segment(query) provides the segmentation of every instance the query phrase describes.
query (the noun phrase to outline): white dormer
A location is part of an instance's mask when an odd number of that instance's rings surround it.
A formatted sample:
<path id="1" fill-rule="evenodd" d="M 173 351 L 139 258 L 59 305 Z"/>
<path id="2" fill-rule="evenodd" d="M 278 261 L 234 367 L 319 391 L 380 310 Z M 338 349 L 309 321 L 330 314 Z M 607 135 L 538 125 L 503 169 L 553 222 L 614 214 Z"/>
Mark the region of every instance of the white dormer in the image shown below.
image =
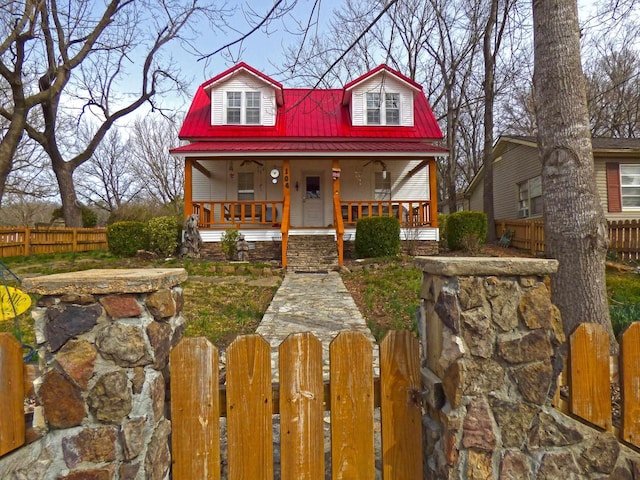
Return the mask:
<path id="1" fill-rule="evenodd" d="M 240 64 L 214 78 L 204 87 L 211 99 L 211 125 L 218 125 L 272 126 L 276 124 L 277 106 L 282 103 L 282 89 L 281 85 L 245 64 Z"/>
<path id="2" fill-rule="evenodd" d="M 419 85 L 383 64 L 361 77 L 346 85 L 344 89 L 343 104 L 349 106 L 353 126 L 414 126 L 414 94 L 422 89 Z"/>

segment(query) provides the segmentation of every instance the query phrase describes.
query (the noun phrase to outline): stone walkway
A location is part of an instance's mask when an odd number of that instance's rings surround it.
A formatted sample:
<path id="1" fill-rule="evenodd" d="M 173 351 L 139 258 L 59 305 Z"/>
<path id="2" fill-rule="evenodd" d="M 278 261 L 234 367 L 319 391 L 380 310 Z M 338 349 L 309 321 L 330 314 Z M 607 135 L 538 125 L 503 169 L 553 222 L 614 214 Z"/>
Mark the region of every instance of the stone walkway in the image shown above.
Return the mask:
<path id="1" fill-rule="evenodd" d="M 329 377 L 329 344 L 341 330 L 357 330 L 362 332 L 375 344 L 375 339 L 338 273 L 331 272 L 326 274 L 308 273 L 287 274 L 262 319 L 256 332 L 268 341 L 272 348 L 272 369 L 274 381 L 278 378 L 277 348 L 290 333 L 311 332 L 323 343 L 323 376 L 326 381 Z M 378 347 L 374 344 L 374 374 L 379 375 Z"/>

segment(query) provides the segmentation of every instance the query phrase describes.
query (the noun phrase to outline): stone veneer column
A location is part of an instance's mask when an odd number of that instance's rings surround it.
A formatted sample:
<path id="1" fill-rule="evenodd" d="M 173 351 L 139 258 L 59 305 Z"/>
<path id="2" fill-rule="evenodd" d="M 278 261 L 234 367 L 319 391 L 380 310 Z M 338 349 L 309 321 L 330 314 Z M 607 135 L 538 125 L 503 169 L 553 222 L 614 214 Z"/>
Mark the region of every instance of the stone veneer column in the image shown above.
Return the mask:
<path id="1" fill-rule="evenodd" d="M 640 474 L 640 463 L 638 454 L 620 446 L 613 435 L 588 428 L 555 410 L 550 403 L 557 377 L 562 368 L 560 346 L 565 342 L 559 311 L 552 304 L 544 279 L 558 269 L 556 260 L 501 258 L 469 258 L 426 257 L 416 259 L 416 265 L 423 270 L 421 319 L 419 323 L 423 353 L 423 374 L 427 414 L 423 420 L 426 442 L 425 471 L 434 479 L 575 479 L 590 478 L 631 479 Z"/>
<path id="2" fill-rule="evenodd" d="M 185 331 L 182 316 L 183 298 L 180 283 L 186 280 L 187 274 L 183 268 L 169 269 L 95 270 L 24 279 L 24 288 L 30 293 L 41 295 L 33 312 L 41 371 L 36 383 L 38 404 L 34 416 L 34 426 L 43 436 L 17 455 L 28 455 L 28 462 L 10 472 L 18 478 L 41 479 L 148 479 L 161 480 L 169 477 L 170 457 L 168 440 L 170 424 L 165 411 L 165 387 L 167 380 L 169 352 Z"/>

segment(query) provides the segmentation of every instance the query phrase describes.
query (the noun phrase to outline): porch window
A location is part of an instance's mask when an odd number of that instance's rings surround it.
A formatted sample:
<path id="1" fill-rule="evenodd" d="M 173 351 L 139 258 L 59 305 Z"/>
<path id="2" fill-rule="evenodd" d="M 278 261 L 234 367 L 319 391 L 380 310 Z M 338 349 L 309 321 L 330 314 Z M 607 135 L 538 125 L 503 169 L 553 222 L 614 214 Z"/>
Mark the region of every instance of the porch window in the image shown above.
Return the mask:
<path id="1" fill-rule="evenodd" d="M 240 124 L 241 122 L 242 92 L 227 92 L 227 124 Z"/>
<path id="2" fill-rule="evenodd" d="M 620 164 L 620 175 L 621 181 L 620 185 L 621 189 L 622 207 L 623 210 L 636 210 L 640 209 L 640 165 L 624 164 Z"/>
<path id="3" fill-rule="evenodd" d="M 391 180 L 389 172 L 374 172 L 374 200 L 391 200 Z"/>
<path id="4" fill-rule="evenodd" d="M 374 93 L 368 92 L 366 95 L 367 119 L 367 125 L 379 125 L 381 122 L 381 97 L 380 93 Z"/>
<path id="5" fill-rule="evenodd" d="M 399 93 L 385 93 L 385 113 L 386 125 L 400 125 L 400 97 Z"/>
<path id="6" fill-rule="evenodd" d="M 253 172 L 238 172 L 238 192 L 237 196 L 238 200 L 254 200 L 254 176 Z"/>
<path id="7" fill-rule="evenodd" d="M 542 190 L 541 177 L 538 176 L 518 184 L 518 193 L 519 197 L 518 212 L 518 218 L 525 218 L 542 215 Z"/>
<path id="8" fill-rule="evenodd" d="M 246 124 L 260 124 L 260 92 L 246 92 Z"/>

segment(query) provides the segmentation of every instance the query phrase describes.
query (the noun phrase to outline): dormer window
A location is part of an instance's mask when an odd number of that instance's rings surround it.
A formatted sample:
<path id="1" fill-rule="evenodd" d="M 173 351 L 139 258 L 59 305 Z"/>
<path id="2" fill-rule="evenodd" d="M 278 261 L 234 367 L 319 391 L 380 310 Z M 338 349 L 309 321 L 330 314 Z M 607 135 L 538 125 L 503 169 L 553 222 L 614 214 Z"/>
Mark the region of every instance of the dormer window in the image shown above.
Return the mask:
<path id="1" fill-rule="evenodd" d="M 367 92 L 366 97 L 366 115 L 367 125 L 400 125 L 400 93 L 384 93 L 384 102 L 382 102 L 382 94 L 375 92 Z"/>
<path id="2" fill-rule="evenodd" d="M 259 125 L 261 122 L 261 92 L 242 92 L 232 91 L 227 93 L 226 124 L 238 124 Z"/>

